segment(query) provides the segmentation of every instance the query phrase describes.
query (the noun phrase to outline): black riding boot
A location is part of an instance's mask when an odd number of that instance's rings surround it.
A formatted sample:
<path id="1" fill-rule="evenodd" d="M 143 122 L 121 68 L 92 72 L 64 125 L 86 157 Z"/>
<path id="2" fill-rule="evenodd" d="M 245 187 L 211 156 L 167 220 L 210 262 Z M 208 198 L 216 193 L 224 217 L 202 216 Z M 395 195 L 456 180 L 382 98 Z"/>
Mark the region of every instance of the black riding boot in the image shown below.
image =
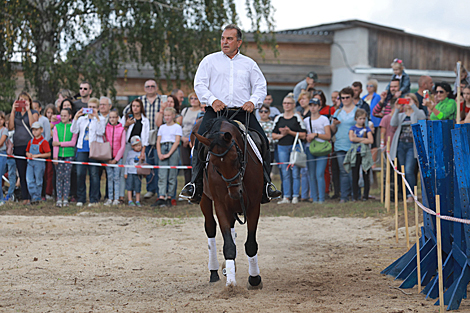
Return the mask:
<path id="1" fill-rule="evenodd" d="M 180 194 L 180 197 L 188 199 L 191 203 L 199 204 L 203 191 L 203 174 L 204 162 L 200 162 L 200 152 L 195 149 L 192 158 L 192 176 L 190 182 L 184 186 Z"/>
<path id="2" fill-rule="evenodd" d="M 279 198 L 282 195 L 281 191 L 277 190 L 273 183 L 272 185 L 270 174 L 271 170 L 270 157 L 271 157 L 269 148 L 266 148 L 263 157 L 263 169 L 264 183 L 263 194 L 261 202 L 262 204 L 270 202 L 271 199 Z"/>

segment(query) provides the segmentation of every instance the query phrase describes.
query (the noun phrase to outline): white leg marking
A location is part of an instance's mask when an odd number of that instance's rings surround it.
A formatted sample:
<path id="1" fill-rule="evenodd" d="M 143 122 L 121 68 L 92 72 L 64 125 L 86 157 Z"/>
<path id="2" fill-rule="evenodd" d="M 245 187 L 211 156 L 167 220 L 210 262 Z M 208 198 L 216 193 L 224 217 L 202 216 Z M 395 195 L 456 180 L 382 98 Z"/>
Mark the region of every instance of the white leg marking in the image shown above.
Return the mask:
<path id="1" fill-rule="evenodd" d="M 235 228 L 231 228 L 231 233 L 233 241 L 235 245 L 236 248 L 236 240 L 237 234 L 235 231 Z M 237 257 L 237 249 L 236 249 L 236 253 L 235 258 Z"/>
<path id="2" fill-rule="evenodd" d="M 232 284 L 234 286 L 236 286 L 235 271 L 235 265 L 234 260 L 226 260 L 226 269 L 225 267 L 226 273 L 226 278 L 227 278 L 226 282 L 226 286 L 228 286 Z"/>
<path id="3" fill-rule="evenodd" d="M 256 253 L 256 255 L 252 257 L 248 257 L 247 255 L 249 266 L 249 275 L 252 276 L 257 276 L 261 273 L 260 272 L 258 264 L 258 258 Z"/>
<path id="4" fill-rule="evenodd" d="M 216 241 L 215 238 L 208 238 L 208 243 L 209 259 L 208 266 L 209 270 L 218 270 L 219 268 L 219 263 L 217 259 Z"/>

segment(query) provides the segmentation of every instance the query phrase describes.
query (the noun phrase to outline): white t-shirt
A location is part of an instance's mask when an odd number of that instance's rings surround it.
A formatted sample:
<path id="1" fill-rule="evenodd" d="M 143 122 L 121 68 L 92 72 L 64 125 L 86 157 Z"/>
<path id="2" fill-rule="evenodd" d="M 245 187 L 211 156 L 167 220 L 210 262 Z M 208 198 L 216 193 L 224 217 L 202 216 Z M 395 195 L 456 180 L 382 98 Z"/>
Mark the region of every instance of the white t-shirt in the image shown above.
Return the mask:
<path id="1" fill-rule="evenodd" d="M 175 142 L 176 136 L 181 136 L 183 135 L 181 126 L 176 123 L 170 126 L 163 124 L 161 125 L 158 131 L 157 136 L 161 136 L 161 140 L 160 143 L 171 142 Z"/>
<path id="2" fill-rule="evenodd" d="M 307 130 L 307 134 L 317 133 L 320 134 L 325 134 L 325 126 L 329 126 L 330 124 L 328 118 L 325 116 L 321 115 L 318 119 L 310 121 L 310 117 L 305 118 L 304 121 Z M 323 142 L 326 140 L 321 139 L 317 137 L 317 138 L 314 139 L 319 142 Z"/>

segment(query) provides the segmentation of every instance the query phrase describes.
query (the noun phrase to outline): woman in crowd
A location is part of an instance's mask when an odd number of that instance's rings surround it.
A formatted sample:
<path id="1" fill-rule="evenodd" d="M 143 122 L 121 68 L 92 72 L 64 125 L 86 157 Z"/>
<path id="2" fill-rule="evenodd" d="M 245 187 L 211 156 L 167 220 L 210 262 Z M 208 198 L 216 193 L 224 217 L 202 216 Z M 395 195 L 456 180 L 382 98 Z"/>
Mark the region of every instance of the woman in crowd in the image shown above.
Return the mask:
<path id="1" fill-rule="evenodd" d="M 127 157 L 127 153 L 132 149 L 131 142 L 131 138 L 134 136 L 138 136 L 141 138 L 141 142 L 142 146 L 140 159 L 145 161 L 145 147 L 148 146 L 150 124 L 145 112 L 142 100 L 138 99 L 132 100 L 131 106 L 129 111 L 126 115 L 121 118 L 121 123 L 126 131 L 126 145 L 124 154 L 123 159 L 125 160 Z M 124 198 L 125 187 L 124 170 L 121 174 L 120 189 L 120 201 L 123 202 Z M 158 179 L 156 176 L 152 179 Z"/>
<path id="2" fill-rule="evenodd" d="M 314 98 L 309 103 L 311 115 L 303 120 L 307 131 L 307 136 L 306 138 L 308 143 L 306 147 L 307 158 L 308 162 L 307 163 L 310 191 L 310 195 L 314 203 L 316 202 L 323 203 L 325 199 L 325 180 L 324 176 L 328 158 L 325 156 L 315 156 L 310 153 L 309 146 L 312 141 L 321 142 L 327 141 L 331 139 L 330 123 L 327 117 L 320 114 L 321 106 L 320 99 Z"/>
<path id="3" fill-rule="evenodd" d="M 290 197 L 293 204 L 298 203 L 299 199 L 300 183 L 300 168 L 296 166 L 292 166 L 292 171 L 288 168 L 290 155 L 296 135 L 302 140 L 306 138 L 306 129 L 300 115 L 295 113 L 295 98 L 290 94 L 284 98 L 283 103 L 284 113 L 277 116 L 274 121 L 274 127 L 272 137 L 274 140 L 278 140 L 278 150 L 279 162 L 284 162 L 281 166 L 283 191 L 283 199 L 277 204 L 291 203 Z M 291 183 L 291 174 L 292 176 L 292 183 Z"/>
<path id="4" fill-rule="evenodd" d="M 380 95 L 376 93 L 378 86 L 378 82 L 376 79 L 372 79 L 367 82 L 366 88 L 369 93 L 361 99 L 368 104 L 372 113 L 375 106 L 379 103 L 381 99 Z M 375 164 L 375 162 L 380 154 L 379 155 L 377 147 L 380 143 L 381 138 L 380 137 L 380 133 L 379 129 L 381 118 L 374 116 L 373 114 L 367 118 L 372 122 L 374 130 L 372 129 L 374 136 L 374 141 L 371 147 L 372 156 Z"/>
<path id="5" fill-rule="evenodd" d="M 188 95 L 190 106 L 182 110 L 181 114 L 182 118 L 182 125 L 183 135 L 181 139 L 182 143 L 181 148 L 180 146 L 181 160 L 183 165 L 187 165 L 191 164 L 190 157 L 191 152 L 190 141 L 190 135 L 195 123 L 198 113 L 201 112 L 201 105 L 198 99 L 196 94 L 194 92 Z M 190 181 L 191 177 L 191 170 L 189 169 L 184 170 L 185 185 Z"/>
<path id="6" fill-rule="evenodd" d="M 311 92 L 302 91 L 300 94 L 297 101 L 299 102 L 300 106 L 296 107 L 296 112 L 301 115 L 302 120 L 310 116 L 309 103 L 311 96 Z M 301 201 L 309 201 L 309 182 L 308 171 L 307 167 L 300 169 L 301 181 Z M 306 147 L 306 143 L 304 143 L 304 148 Z"/>
<path id="7" fill-rule="evenodd" d="M 338 165 L 340 172 L 340 184 L 341 198 L 340 202 L 343 203 L 348 201 L 351 194 L 352 182 L 352 173 L 346 171 L 343 165 L 343 162 L 347 152 L 350 148 L 351 144 L 349 137 L 349 131 L 352 126 L 356 124 L 355 119 L 355 113 L 357 109 L 353 102 L 354 90 L 350 87 L 345 87 L 340 92 L 340 98 L 343 104 L 343 107 L 335 112 L 331 126 L 332 133 L 334 133 L 336 138 L 334 145 L 334 150 L 337 156 Z"/>
<path id="8" fill-rule="evenodd" d="M 470 85 L 467 85 L 462 89 L 463 97 L 460 108 L 461 114 L 461 120 L 465 120 L 468 115 L 469 115 L 470 109 Z"/>
<path id="9" fill-rule="evenodd" d="M 271 160 L 274 160 L 274 142 L 272 136 L 273 129 L 274 125 L 274 123 L 270 118 L 270 113 L 271 107 L 264 103 L 258 111 L 260 118 L 259 122 L 261 127 L 262 127 L 269 141 L 269 147 L 271 155 Z"/>
<path id="10" fill-rule="evenodd" d="M 155 122 L 158 128 L 159 127 L 165 123 L 163 116 L 164 114 L 164 109 L 167 107 L 171 107 L 175 108 L 176 112 L 176 118 L 175 120 L 177 124 L 181 125 L 183 117 L 179 114 L 180 112 L 180 105 L 179 101 L 177 97 L 173 95 L 169 95 L 167 99 L 167 102 L 162 103 L 160 107 L 160 110 L 156 113 Z"/>
<path id="11" fill-rule="evenodd" d="M 430 120 L 455 120 L 457 108 L 456 107 L 456 102 L 452 99 L 452 95 L 453 96 L 451 87 L 447 82 L 435 83 L 435 89 L 436 93 L 435 100 L 437 104 L 434 103 L 430 100 L 423 100 L 423 104 L 427 107 L 430 114 Z"/>
<path id="12" fill-rule="evenodd" d="M 400 104 L 400 99 L 395 104 L 395 110 L 390 121 L 390 125 L 397 128 L 392 141 L 390 151 L 390 155 L 392 159 L 398 158 L 398 163 L 405 166 L 405 177 L 412 189 L 416 186 L 417 177 L 415 172 L 417 164 L 416 160 L 417 156 L 414 147 L 413 133 L 412 132 L 411 125 L 416 123 L 420 120 L 426 119 L 426 115 L 423 110 L 418 109 L 418 100 L 415 94 L 410 93 L 405 96 L 405 99 L 409 101 L 409 104 Z M 409 190 L 406 190 L 407 202 L 413 202 L 413 199 Z"/>
<path id="13" fill-rule="evenodd" d="M 14 155 L 26 157 L 26 148 L 28 143 L 33 137 L 31 131 L 31 127 L 34 122 L 38 121 L 39 116 L 37 111 L 32 110 L 31 106 L 32 104 L 32 99 L 26 92 L 22 92 L 18 97 L 18 100 L 13 103 L 9 123 L 9 130 L 15 130 L 14 139 Z M 15 159 L 18 172 L 20 178 L 21 190 L 21 197 L 23 201 L 23 204 L 30 204 L 30 197 L 27 186 L 26 177 L 27 160 L 23 159 Z M 24 101 L 24 107 L 20 102 L 18 101 Z"/>
<path id="14" fill-rule="evenodd" d="M 82 108 L 77 112 L 73 120 L 71 128 L 72 133 L 79 134 L 77 145 L 77 155 L 76 160 L 79 162 L 101 162 L 90 158 L 91 143 L 96 141 L 102 143 L 105 131 L 105 119 L 101 118 L 98 113 L 99 100 L 95 98 L 91 98 L 87 104 L 88 108 L 93 110 L 93 113 L 85 114 Z M 95 206 L 99 201 L 100 180 L 99 175 L 99 167 L 86 165 L 77 165 L 77 206 L 82 206 L 86 201 L 86 175 L 88 170 L 90 178 L 89 191 L 89 206 Z"/>

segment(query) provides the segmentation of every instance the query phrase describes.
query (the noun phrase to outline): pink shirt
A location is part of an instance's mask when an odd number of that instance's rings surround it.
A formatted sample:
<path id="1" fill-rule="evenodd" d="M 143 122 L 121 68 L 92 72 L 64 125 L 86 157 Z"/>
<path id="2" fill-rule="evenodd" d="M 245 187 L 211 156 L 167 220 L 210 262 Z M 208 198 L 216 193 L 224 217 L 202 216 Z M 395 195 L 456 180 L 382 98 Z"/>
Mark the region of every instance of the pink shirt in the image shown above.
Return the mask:
<path id="1" fill-rule="evenodd" d="M 72 140 L 67 142 L 67 141 L 61 143 L 60 147 L 74 147 L 76 144 L 78 136 L 78 134 L 73 134 L 72 139 Z M 56 127 L 54 127 L 53 132 L 53 142 L 59 142 L 59 140 Z M 58 158 L 59 150 L 59 146 L 53 146 L 53 158 Z"/>

